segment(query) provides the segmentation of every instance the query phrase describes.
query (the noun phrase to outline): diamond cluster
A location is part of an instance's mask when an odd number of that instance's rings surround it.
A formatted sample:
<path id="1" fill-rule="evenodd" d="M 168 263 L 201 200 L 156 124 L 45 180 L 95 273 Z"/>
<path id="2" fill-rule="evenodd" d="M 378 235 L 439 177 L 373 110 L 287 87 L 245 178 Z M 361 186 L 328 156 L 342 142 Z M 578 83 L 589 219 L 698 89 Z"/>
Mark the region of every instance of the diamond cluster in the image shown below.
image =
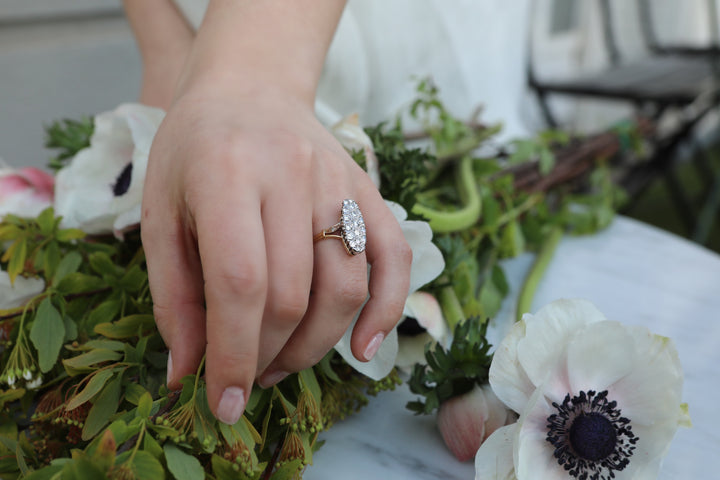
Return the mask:
<path id="1" fill-rule="evenodd" d="M 342 236 L 348 251 L 354 255 L 364 251 L 366 244 L 366 231 L 364 219 L 356 202 L 349 199 L 343 201 L 341 217 L 342 231 Z"/>

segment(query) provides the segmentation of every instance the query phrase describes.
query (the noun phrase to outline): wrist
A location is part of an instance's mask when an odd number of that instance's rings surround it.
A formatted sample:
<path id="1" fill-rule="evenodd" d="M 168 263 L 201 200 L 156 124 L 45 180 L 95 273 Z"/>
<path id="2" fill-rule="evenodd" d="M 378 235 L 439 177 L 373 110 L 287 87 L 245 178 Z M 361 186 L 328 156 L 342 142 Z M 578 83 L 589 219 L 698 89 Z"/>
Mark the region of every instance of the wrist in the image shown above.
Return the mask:
<path id="1" fill-rule="evenodd" d="M 287 96 L 297 98 L 312 105 L 327 51 L 344 4 L 344 0 L 255 0 L 251 2 L 232 0 L 212 0 L 205 18 L 199 30 L 179 88 L 182 93 L 204 83 L 214 84 L 241 94 L 250 94 L 260 88 L 278 91 Z"/>

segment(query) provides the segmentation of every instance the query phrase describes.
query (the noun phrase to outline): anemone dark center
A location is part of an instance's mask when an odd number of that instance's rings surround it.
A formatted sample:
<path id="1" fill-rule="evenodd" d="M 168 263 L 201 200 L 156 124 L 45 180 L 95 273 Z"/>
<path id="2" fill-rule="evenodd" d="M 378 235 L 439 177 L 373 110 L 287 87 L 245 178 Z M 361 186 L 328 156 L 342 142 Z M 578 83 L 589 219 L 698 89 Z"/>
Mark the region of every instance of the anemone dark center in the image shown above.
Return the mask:
<path id="1" fill-rule="evenodd" d="M 124 195 L 129 189 L 132 177 L 133 163 L 128 163 L 121 172 L 117 178 L 115 183 L 113 187 L 113 192 L 114 196 L 118 197 Z"/>
<path id="2" fill-rule="evenodd" d="M 608 392 L 582 391 L 577 396 L 571 397 L 567 394 L 562 404 L 552 403 L 556 411 L 547 418 L 547 433 L 546 440 L 555 447 L 553 455 L 568 474 L 578 479 L 608 480 L 616 477 L 615 472 L 623 470 L 628 466 L 639 438 L 633 434 L 630 420 L 622 416 L 616 402 L 607 400 Z"/>
<path id="3" fill-rule="evenodd" d="M 582 414 L 576 417 L 569 430 L 569 442 L 573 449 L 579 456 L 588 460 L 595 461 L 603 459 L 609 456 L 614 450 L 617 440 L 617 435 L 614 427 L 610 421 L 603 415 L 596 413 Z"/>

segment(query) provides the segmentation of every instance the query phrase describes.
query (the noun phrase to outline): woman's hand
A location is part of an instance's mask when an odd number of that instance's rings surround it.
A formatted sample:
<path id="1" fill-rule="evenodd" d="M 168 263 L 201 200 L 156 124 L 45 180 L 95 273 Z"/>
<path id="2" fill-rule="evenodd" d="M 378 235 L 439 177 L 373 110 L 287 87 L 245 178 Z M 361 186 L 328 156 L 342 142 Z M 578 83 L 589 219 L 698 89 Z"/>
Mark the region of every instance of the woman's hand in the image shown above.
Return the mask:
<path id="1" fill-rule="evenodd" d="M 208 402 L 219 420 L 231 424 L 240 418 L 255 378 L 263 387 L 275 384 L 288 374 L 316 364 L 337 343 L 369 296 L 352 334 L 352 351 L 359 360 L 369 360 L 400 317 L 409 286 L 411 252 L 396 221 L 369 178 L 313 116 L 314 89 L 334 27 L 324 15 L 336 23 L 343 4 L 334 0 L 289 3 L 270 0 L 246 2 L 215 0 L 199 33 L 178 94 L 153 143 L 144 191 L 142 231 L 158 328 L 170 349 L 168 383 L 175 388 L 182 376 L 194 373 L 205 352 Z M 367 250 L 350 257 L 340 241 L 313 242 L 313 235 L 338 222 L 343 199 L 354 199 L 362 210 L 367 228 Z M 233 59 L 243 59 L 239 68 L 233 68 Z M 239 30 L 250 37 L 235 38 Z M 368 264 L 373 265 L 368 284 Z"/>

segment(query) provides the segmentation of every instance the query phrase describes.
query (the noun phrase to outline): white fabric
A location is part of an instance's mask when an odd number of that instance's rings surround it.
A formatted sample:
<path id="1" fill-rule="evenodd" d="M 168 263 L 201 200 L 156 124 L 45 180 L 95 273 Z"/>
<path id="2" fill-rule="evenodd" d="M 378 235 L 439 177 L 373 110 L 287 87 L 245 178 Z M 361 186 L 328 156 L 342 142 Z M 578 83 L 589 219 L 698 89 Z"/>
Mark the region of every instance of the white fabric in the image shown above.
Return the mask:
<path id="1" fill-rule="evenodd" d="M 505 123 L 505 135 L 516 136 L 525 133 L 527 128 L 522 121 L 522 102 L 524 94 L 525 35 L 528 12 L 528 0 L 454 0 L 450 2 L 439 0 L 349 0 L 329 52 L 318 92 L 316 110 L 321 121 L 329 126 L 350 113 L 359 113 L 361 122 L 366 125 L 392 119 L 415 98 L 416 78 L 431 76 L 441 90 L 442 98 L 453 113 L 462 118 L 469 118 L 478 106 L 485 106 L 484 121 Z M 196 28 L 200 23 L 208 0 L 174 0 Z"/>

